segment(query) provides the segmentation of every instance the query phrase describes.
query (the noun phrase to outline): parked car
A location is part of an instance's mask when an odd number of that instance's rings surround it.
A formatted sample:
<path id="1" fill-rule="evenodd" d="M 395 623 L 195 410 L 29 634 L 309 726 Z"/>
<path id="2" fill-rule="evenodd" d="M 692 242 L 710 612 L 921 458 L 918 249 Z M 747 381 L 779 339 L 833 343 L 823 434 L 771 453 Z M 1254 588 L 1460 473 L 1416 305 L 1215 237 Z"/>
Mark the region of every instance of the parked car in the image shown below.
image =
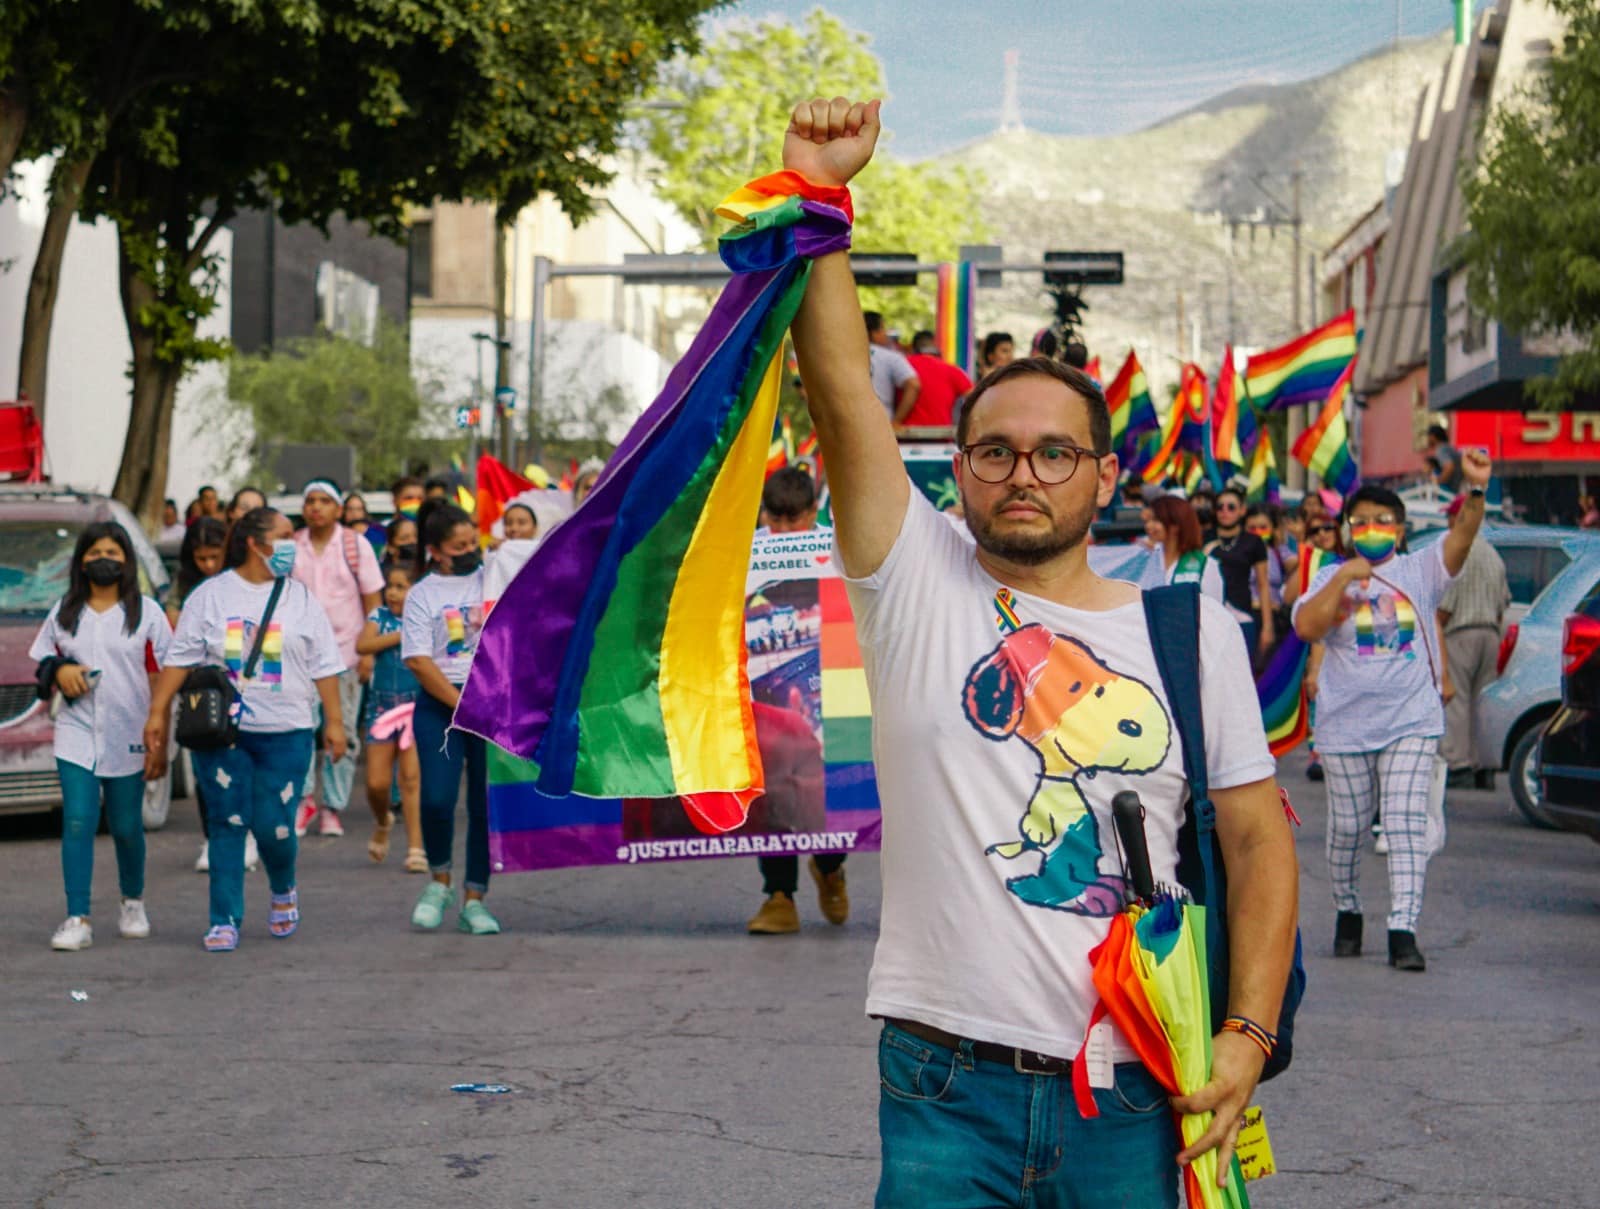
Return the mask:
<path id="1" fill-rule="evenodd" d="M 1533 534 L 1520 535 L 1514 550 L 1524 571 L 1512 592 L 1525 591 L 1544 569 L 1561 565 L 1518 620 L 1506 625 L 1500 646 L 1498 678 L 1478 694 L 1476 716 L 1476 747 L 1481 759 L 1492 759 L 1508 773 L 1512 800 L 1524 817 L 1535 826 L 1549 828 L 1557 825 L 1544 808 L 1537 773 L 1537 757 L 1542 727 L 1560 706 L 1562 627 L 1567 617 L 1600 582 L 1600 535 L 1571 529 L 1506 526 L 1556 535 L 1557 541 L 1543 546 Z"/>
<path id="2" fill-rule="evenodd" d="M 1542 730 L 1537 774 L 1543 790 L 1543 807 L 1550 817 L 1564 829 L 1583 833 L 1600 843 L 1600 585 L 1584 598 L 1564 623 L 1562 650 L 1562 704 Z"/>
<path id="3" fill-rule="evenodd" d="M 1506 615 L 1507 623 L 1519 622 L 1540 594 L 1573 560 L 1578 552 L 1600 542 L 1600 533 L 1575 528 L 1486 521 L 1480 531 L 1501 557 L 1505 565 L 1512 601 Z M 1446 529 L 1427 529 L 1411 534 L 1410 548 L 1420 549 L 1443 537 Z"/>
<path id="4" fill-rule="evenodd" d="M 161 601 L 170 582 L 162 560 L 130 511 L 111 498 L 46 485 L 0 484 L 0 814 L 56 810 L 62 803 L 53 750 L 53 727 L 48 711 L 35 696 L 36 665 L 27 652 L 48 611 L 66 590 L 72 554 L 79 531 L 92 521 L 115 520 L 127 530 L 134 545 L 143 591 Z M 173 792 L 172 774 L 146 787 L 144 818 L 148 830 L 164 825 Z"/>

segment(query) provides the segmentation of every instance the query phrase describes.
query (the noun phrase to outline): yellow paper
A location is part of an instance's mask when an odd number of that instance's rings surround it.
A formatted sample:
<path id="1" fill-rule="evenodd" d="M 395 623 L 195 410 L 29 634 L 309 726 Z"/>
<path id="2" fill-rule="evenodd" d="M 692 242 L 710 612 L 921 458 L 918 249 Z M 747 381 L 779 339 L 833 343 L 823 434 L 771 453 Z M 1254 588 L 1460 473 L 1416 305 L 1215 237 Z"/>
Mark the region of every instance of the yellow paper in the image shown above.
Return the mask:
<path id="1" fill-rule="evenodd" d="M 1277 1173 L 1263 1112 L 1259 1106 L 1251 1106 L 1245 1110 L 1244 1123 L 1237 1137 L 1236 1152 L 1244 1180 L 1251 1181 L 1267 1177 Z"/>

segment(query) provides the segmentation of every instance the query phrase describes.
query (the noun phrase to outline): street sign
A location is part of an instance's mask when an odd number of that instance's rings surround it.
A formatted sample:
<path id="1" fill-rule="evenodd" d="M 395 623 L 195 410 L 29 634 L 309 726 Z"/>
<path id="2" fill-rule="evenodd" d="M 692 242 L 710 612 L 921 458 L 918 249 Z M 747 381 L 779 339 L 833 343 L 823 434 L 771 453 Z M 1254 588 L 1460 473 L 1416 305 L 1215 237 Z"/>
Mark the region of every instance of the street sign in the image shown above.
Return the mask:
<path id="1" fill-rule="evenodd" d="M 516 389 L 509 387 L 501 387 L 496 390 L 495 397 L 496 405 L 501 415 L 510 415 L 516 409 L 517 396 Z"/>
<path id="2" fill-rule="evenodd" d="M 462 429 L 466 429 L 474 427 L 480 423 L 481 415 L 479 408 L 463 405 L 455 408 L 455 427 Z"/>
<path id="3" fill-rule="evenodd" d="M 1052 285 L 1122 285 L 1124 280 L 1124 257 L 1121 251 L 1090 252 L 1074 251 L 1045 251 L 1044 256 L 1045 265 L 1044 281 Z"/>

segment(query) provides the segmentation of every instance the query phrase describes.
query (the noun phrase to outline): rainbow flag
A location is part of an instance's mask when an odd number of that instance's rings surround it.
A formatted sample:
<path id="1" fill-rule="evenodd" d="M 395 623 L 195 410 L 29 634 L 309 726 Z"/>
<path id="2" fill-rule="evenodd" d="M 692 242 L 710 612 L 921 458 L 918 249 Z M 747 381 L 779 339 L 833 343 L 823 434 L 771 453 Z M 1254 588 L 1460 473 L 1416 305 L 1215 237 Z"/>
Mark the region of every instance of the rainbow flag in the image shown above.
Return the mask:
<path id="1" fill-rule="evenodd" d="M 1310 648 L 1291 628 L 1256 681 L 1258 699 L 1270 749 L 1275 758 L 1280 757 L 1305 740 L 1310 734 L 1310 712 L 1304 689 L 1304 676 Z M 1300 594 L 1304 597 L 1320 568 L 1338 560 L 1336 555 L 1302 543 L 1300 564 L 1296 573 L 1300 581 Z"/>
<path id="2" fill-rule="evenodd" d="M 784 421 L 775 422 L 771 441 L 768 448 L 764 474 L 764 478 L 769 478 L 778 471 L 784 469 L 789 463 L 789 445 L 784 428 Z"/>
<path id="3" fill-rule="evenodd" d="M 1226 348 L 1212 402 L 1212 453 L 1214 461 L 1227 477 L 1232 473 L 1246 470 L 1259 437 L 1259 427 L 1242 378 L 1235 367 L 1233 348 L 1229 344 Z"/>
<path id="4" fill-rule="evenodd" d="M 1131 349 L 1116 377 L 1104 391 L 1111 420 L 1111 451 L 1116 453 L 1125 467 L 1132 464 L 1140 438 L 1146 433 L 1161 430 L 1161 422 L 1151 398 L 1145 373 L 1135 351 Z"/>
<path id="5" fill-rule="evenodd" d="M 1322 401 L 1356 354 L 1357 346 L 1354 312 L 1350 310 L 1281 347 L 1252 356 L 1247 363 L 1245 378 L 1249 396 L 1259 411 L 1280 410 L 1294 405 Z"/>
<path id="6" fill-rule="evenodd" d="M 1270 434 L 1262 431 L 1251 460 L 1247 492 L 1249 502 L 1264 502 L 1277 503 L 1280 497 L 1280 483 L 1277 473 L 1277 465 Z"/>
<path id="7" fill-rule="evenodd" d="M 1178 391 L 1163 423 L 1161 442 L 1140 473 L 1144 482 L 1158 482 L 1168 473 L 1178 448 L 1200 454 L 1204 443 L 1203 427 L 1207 402 L 1207 382 L 1204 374 L 1197 365 L 1185 362 L 1181 371 Z"/>
<path id="8" fill-rule="evenodd" d="M 1353 358 L 1333 386 L 1316 421 L 1301 434 L 1291 450 L 1292 456 L 1310 469 L 1342 496 L 1348 494 L 1358 481 L 1359 474 L 1349 443 L 1345 407 L 1350 395 L 1356 362 Z"/>
<path id="9" fill-rule="evenodd" d="M 972 377 L 975 344 L 974 307 L 976 287 L 976 267 L 970 262 L 940 264 L 937 271 L 935 319 L 935 335 L 941 359 L 960 368 Z"/>
<path id="10" fill-rule="evenodd" d="M 717 212 L 741 222 L 722 242 L 721 254 L 734 274 L 660 395 L 625 437 L 591 493 L 570 518 L 551 530 L 487 618 L 453 724 L 537 765 L 536 788 L 551 797 L 652 797 L 724 795 L 715 817 L 696 819 L 705 828 L 736 827 L 763 785 L 746 669 L 742 602 L 748 558 L 782 379 L 784 337 L 802 298 L 812 257 L 849 248 L 849 191 L 814 186 L 786 171 L 750 183 L 725 200 Z"/>

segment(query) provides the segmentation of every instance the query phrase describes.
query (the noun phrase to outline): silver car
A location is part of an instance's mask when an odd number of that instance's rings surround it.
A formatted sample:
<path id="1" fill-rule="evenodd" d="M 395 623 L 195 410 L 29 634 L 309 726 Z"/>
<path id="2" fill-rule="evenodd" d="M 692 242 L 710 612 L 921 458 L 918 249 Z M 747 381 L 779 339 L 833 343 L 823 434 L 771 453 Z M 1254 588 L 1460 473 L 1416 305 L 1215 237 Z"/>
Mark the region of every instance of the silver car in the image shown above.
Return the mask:
<path id="1" fill-rule="evenodd" d="M 1535 775 L 1537 744 L 1542 725 L 1560 704 L 1562 627 L 1565 619 L 1600 581 L 1600 534 L 1571 529 L 1528 526 L 1492 526 L 1485 530 L 1507 565 L 1514 601 L 1501 646 L 1499 677 L 1478 694 L 1475 743 L 1480 758 L 1507 770 L 1513 802 L 1532 825 L 1549 828 L 1555 825 L 1540 804 L 1540 787 Z M 1540 588 L 1530 603 L 1517 610 L 1516 595 Z"/>

